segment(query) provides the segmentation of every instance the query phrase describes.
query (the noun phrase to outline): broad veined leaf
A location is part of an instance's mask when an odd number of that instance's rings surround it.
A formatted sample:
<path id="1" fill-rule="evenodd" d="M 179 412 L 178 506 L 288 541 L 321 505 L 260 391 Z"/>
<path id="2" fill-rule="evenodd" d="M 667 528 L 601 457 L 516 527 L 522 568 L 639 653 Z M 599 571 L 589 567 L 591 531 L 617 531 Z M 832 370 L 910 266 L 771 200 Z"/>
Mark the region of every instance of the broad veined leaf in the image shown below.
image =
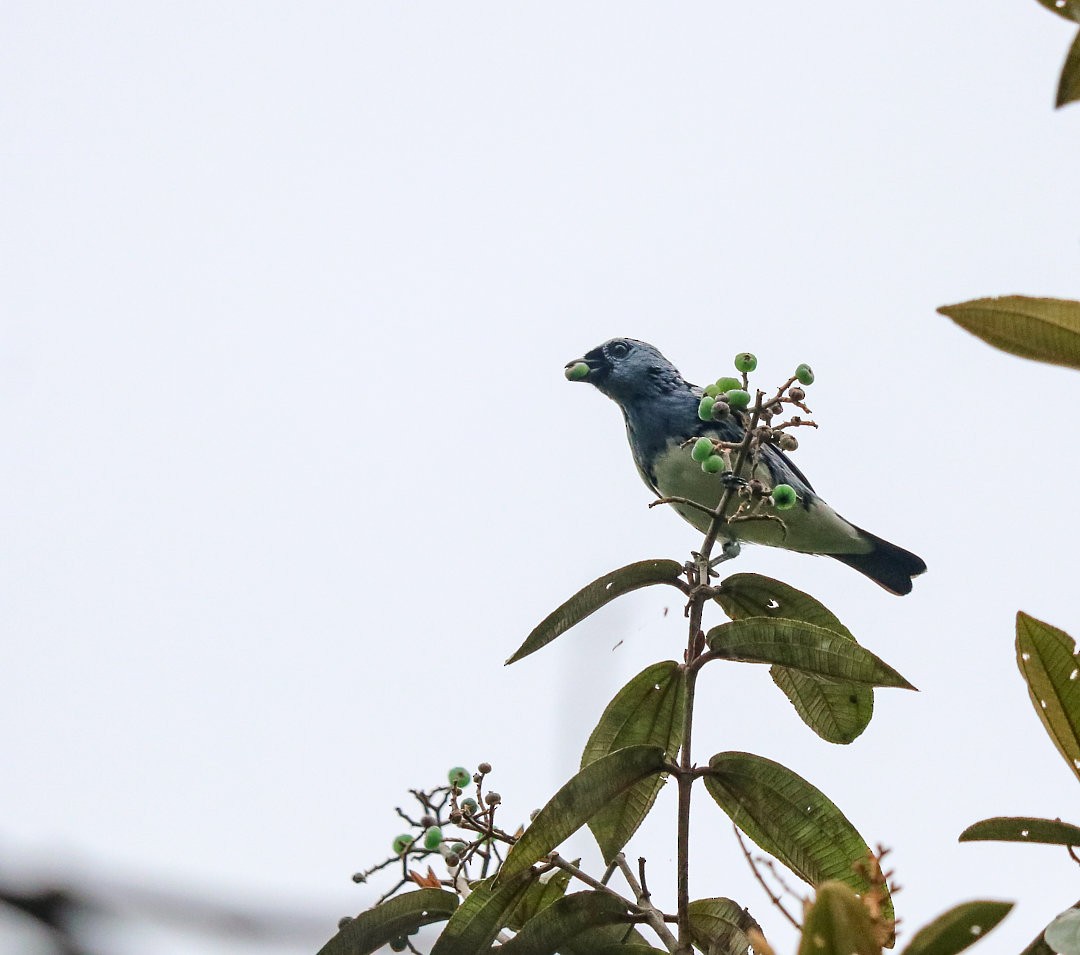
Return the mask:
<path id="1" fill-rule="evenodd" d="M 1028 686 L 1029 694 L 1036 711 L 1061 754 L 1075 774 L 1080 778 L 1080 662 L 1077 658 L 1075 643 L 1068 633 L 1020 612 L 1016 621 L 1016 645 L 1018 665 Z"/>
<path id="2" fill-rule="evenodd" d="M 1062 17 L 1075 22 L 1080 22 L 1080 0 L 1038 0 L 1043 6 Z"/>
<path id="3" fill-rule="evenodd" d="M 877 939 L 868 909 L 847 884 L 831 880 L 818 887 L 814 901 L 805 913 L 798 955 L 879 955 L 882 946 Z"/>
<path id="4" fill-rule="evenodd" d="M 524 924 L 545 908 L 565 895 L 572 873 L 563 869 L 554 869 L 542 875 L 535 883 L 529 886 L 506 922 L 507 927 L 519 932 Z"/>
<path id="5" fill-rule="evenodd" d="M 773 856 L 810 884 L 816 886 L 831 879 L 842 882 L 861 894 L 870 889 L 870 882 L 856 866 L 868 859 L 869 850 L 866 842 L 834 803 L 808 782 L 779 763 L 748 753 L 729 752 L 716 755 L 710 761 L 705 784 L 711 796 L 739 828 L 762 849 Z M 891 900 L 885 899 L 886 916 L 891 916 Z"/>
<path id="6" fill-rule="evenodd" d="M 949 317 L 966 330 L 1001 350 L 1022 357 L 1080 369 L 1080 302 L 1014 295 L 980 299 L 939 308 L 938 312 Z"/>
<path id="7" fill-rule="evenodd" d="M 983 937 L 997 925 L 1013 909 L 1013 903 L 995 901 L 977 900 L 958 905 L 944 913 L 918 931 L 903 951 L 901 955 L 956 955 Z"/>
<path id="8" fill-rule="evenodd" d="M 371 908 L 345 923 L 335 936 L 320 949 L 318 955 L 369 955 L 394 939 L 403 936 L 424 925 L 450 918 L 458 906 L 458 897 L 453 893 L 436 889 L 421 889 L 396 896 Z"/>
<path id="9" fill-rule="evenodd" d="M 832 743 L 849 744 L 865 730 L 873 715 L 873 689 L 867 685 L 833 680 L 774 665 L 770 672 L 775 683 L 786 695 L 803 721 L 822 738 Z M 722 581 L 717 599 L 733 621 L 755 616 L 799 620 L 820 626 L 855 642 L 854 637 L 827 608 L 811 596 L 779 581 L 758 574 L 736 574 Z"/>
<path id="10" fill-rule="evenodd" d="M 564 943 L 560 955 L 644 955 L 655 951 L 636 928 L 632 926 L 608 925 L 585 930 L 572 940 Z"/>
<path id="11" fill-rule="evenodd" d="M 587 743 L 580 762 L 582 768 L 626 746 L 645 744 L 661 747 L 673 761 L 681 746 L 685 709 L 685 669 L 673 661 L 665 661 L 646 668 L 622 688 L 607 707 Z M 647 814 L 667 777 L 663 774 L 648 777 L 613 799 L 587 822 L 600 847 L 606 861 L 610 862 L 631 837 Z"/>
<path id="12" fill-rule="evenodd" d="M 586 766 L 561 788 L 540 811 L 508 854 L 498 876 L 500 882 L 528 869 L 588 821 L 608 803 L 644 779 L 663 771 L 666 756 L 661 746 L 637 745 L 621 749 Z"/>
<path id="13" fill-rule="evenodd" d="M 748 934 L 753 929 L 761 934 L 761 928 L 749 912 L 730 899 L 720 897 L 695 900 L 689 903 L 688 910 L 693 941 L 698 948 L 709 955 L 745 955 L 751 943 Z"/>
<path id="14" fill-rule="evenodd" d="M 431 949 L 431 955 L 474 955 L 488 948 L 537 877 L 535 871 L 525 870 L 516 877 L 502 880 L 497 886 L 492 877 L 474 886 L 472 892 L 460 905 Z"/>
<path id="15" fill-rule="evenodd" d="M 551 613 L 531 632 L 524 642 L 506 662 L 507 666 L 540 649 L 608 603 L 623 594 L 655 584 L 665 584 L 676 586 L 683 568 L 677 561 L 662 559 L 651 559 L 630 564 L 603 576 L 592 582 Z"/>
<path id="16" fill-rule="evenodd" d="M 986 841 L 1022 842 L 1080 847 L 1080 827 L 1057 820 L 1032 817 L 993 817 L 973 824 L 963 831 L 959 837 L 959 842 Z"/>
<path id="17" fill-rule="evenodd" d="M 551 904 L 527 923 L 519 934 L 497 950 L 508 955 L 554 955 L 568 942 L 587 930 L 599 926 L 616 924 L 627 921 L 627 910 L 622 901 L 612 895 L 596 891 L 586 891 L 568 895 Z"/>
<path id="18" fill-rule="evenodd" d="M 706 640 L 714 654 L 730 661 L 778 664 L 798 671 L 848 682 L 876 686 L 915 689 L 899 673 L 849 638 L 817 625 L 797 620 L 763 617 L 748 617 L 717 626 L 708 632 Z"/>
<path id="19" fill-rule="evenodd" d="M 1056 106 L 1059 108 L 1069 103 L 1080 99 L 1080 33 L 1079 31 L 1070 48 L 1060 77 L 1056 100 Z"/>
<path id="20" fill-rule="evenodd" d="M 588 950 L 582 949 L 582 955 L 621 955 L 669 955 L 665 950 L 655 948 L 643 942 L 634 942 L 620 943 L 615 942 L 598 944 L 590 943 Z"/>

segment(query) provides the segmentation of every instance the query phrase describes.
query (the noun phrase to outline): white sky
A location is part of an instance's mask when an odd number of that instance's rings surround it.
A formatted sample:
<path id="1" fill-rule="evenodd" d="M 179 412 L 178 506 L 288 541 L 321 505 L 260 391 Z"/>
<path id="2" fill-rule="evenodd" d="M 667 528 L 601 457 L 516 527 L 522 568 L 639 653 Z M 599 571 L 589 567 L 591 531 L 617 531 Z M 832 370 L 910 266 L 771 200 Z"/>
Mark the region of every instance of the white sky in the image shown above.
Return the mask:
<path id="1" fill-rule="evenodd" d="M 0 10 L 0 179 L 3 345 L 0 355 L 0 608 L 5 636 L 0 685 L 0 876 L 86 876 L 325 916 L 325 931 L 279 951 L 314 952 L 340 916 L 370 901 L 348 876 L 386 853 L 406 787 L 440 784 L 449 765 L 491 760 L 507 817 L 524 819 L 574 771 L 584 742 L 609 697 L 638 670 L 682 651 L 681 613 L 666 590 L 627 597 L 538 655 L 505 670 L 501 663 L 539 619 L 585 582 L 632 559 L 686 555 L 698 538 L 673 515 L 649 510 L 613 404 L 562 379 L 563 363 L 614 334 L 650 339 L 696 381 L 726 373 L 736 350 L 755 350 L 766 382 L 809 360 L 819 377 L 810 398 L 823 431 L 807 437 L 795 460 L 845 516 L 923 555 L 931 568 L 908 599 L 892 598 L 836 562 L 750 548 L 734 569 L 771 574 L 815 595 L 923 692 L 879 691 L 876 720 L 852 747 L 831 747 L 806 730 L 761 668 L 716 666 L 702 681 L 695 756 L 742 748 L 782 761 L 824 789 L 871 841 L 893 845 L 907 930 L 970 897 L 1019 898 L 1021 905 L 979 952 L 1014 952 L 1080 893 L 1077 867 L 1054 848 L 955 844 L 965 825 L 992 814 L 1060 815 L 1077 823 L 1076 784 L 1034 716 L 1012 659 L 1012 616 L 1018 607 L 1078 634 L 1075 374 L 996 354 L 934 314 L 936 305 L 1004 292 L 1080 297 L 1080 111 L 1050 109 L 1070 26 L 1030 2 L 620 3 L 5 3 Z M 694 813 L 693 895 L 730 895 L 751 908 L 784 952 L 794 945 L 745 869 L 724 818 L 702 792 Z M 673 793 L 667 793 L 630 852 L 647 856 L 657 899 L 672 905 Z M 211 942 L 163 934 L 110 942 L 110 951 L 217 952 Z"/>

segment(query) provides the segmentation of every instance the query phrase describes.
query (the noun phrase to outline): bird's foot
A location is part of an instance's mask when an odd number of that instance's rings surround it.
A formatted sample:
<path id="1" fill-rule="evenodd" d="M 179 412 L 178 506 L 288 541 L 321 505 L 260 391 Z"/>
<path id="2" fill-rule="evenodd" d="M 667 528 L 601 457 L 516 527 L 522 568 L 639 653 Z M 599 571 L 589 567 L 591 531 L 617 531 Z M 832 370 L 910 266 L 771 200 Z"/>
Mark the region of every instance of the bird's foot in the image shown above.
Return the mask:
<path id="1" fill-rule="evenodd" d="M 721 563 L 738 557 L 741 552 L 741 546 L 739 542 L 735 540 L 725 540 L 722 545 L 722 553 L 718 556 L 712 559 L 709 564 L 710 571 Z"/>

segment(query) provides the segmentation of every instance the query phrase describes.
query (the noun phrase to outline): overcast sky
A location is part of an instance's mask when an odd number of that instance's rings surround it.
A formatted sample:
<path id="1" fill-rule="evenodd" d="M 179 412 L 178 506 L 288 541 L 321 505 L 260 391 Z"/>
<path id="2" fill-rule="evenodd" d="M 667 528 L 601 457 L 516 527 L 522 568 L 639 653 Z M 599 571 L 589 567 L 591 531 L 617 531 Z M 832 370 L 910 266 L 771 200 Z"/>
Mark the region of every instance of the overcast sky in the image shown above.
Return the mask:
<path id="1" fill-rule="evenodd" d="M 878 691 L 875 721 L 851 747 L 830 747 L 806 729 L 760 667 L 716 667 L 701 680 L 696 758 L 743 748 L 781 761 L 823 788 L 871 842 L 893 846 L 905 930 L 970 897 L 1019 898 L 1020 906 L 979 952 L 1012 953 L 1080 893 L 1080 870 L 1055 848 L 956 844 L 968 823 L 997 813 L 1079 817 L 1075 781 L 1040 727 L 1014 665 L 1012 625 L 1018 607 L 1078 634 L 1076 374 L 997 354 L 934 313 L 937 305 L 1005 292 L 1080 297 L 1080 110 L 1050 108 L 1071 28 L 1032 0 L 805 3 L 6 3 L 0 7 L 0 235 L 2 239 L 0 386 L 0 607 L 5 645 L 0 680 L 0 876 L 140 886 L 315 917 L 310 939 L 282 942 L 281 953 L 309 953 L 373 897 L 348 876 L 386 855 L 406 788 L 441 784 L 447 766 L 492 761 L 506 819 L 526 819 L 575 769 L 585 740 L 613 692 L 648 663 L 680 656 L 685 638 L 673 592 L 643 591 L 610 607 L 541 653 L 505 670 L 501 663 L 546 612 L 592 578 L 636 558 L 686 556 L 699 537 L 672 514 L 648 509 L 615 406 L 591 389 L 564 382 L 562 364 L 615 334 L 651 340 L 693 381 L 725 375 L 737 350 L 757 352 L 761 381 L 780 381 L 801 360 L 816 368 L 811 404 L 823 429 L 804 438 L 796 461 L 844 516 L 922 555 L 931 569 L 908 598 L 893 598 L 837 562 L 749 547 L 733 569 L 774 575 L 824 600 L 861 640 L 923 691 Z M 736 897 L 790 953 L 794 942 L 746 870 L 725 818 L 703 793 L 694 810 L 692 894 Z M 674 791 L 669 787 L 630 852 L 648 856 L 654 894 L 673 906 Z M 153 929 L 108 943 L 110 954 L 238 951 L 242 947 Z M 0 943 L 21 952 L 31 943 L 12 922 Z"/>

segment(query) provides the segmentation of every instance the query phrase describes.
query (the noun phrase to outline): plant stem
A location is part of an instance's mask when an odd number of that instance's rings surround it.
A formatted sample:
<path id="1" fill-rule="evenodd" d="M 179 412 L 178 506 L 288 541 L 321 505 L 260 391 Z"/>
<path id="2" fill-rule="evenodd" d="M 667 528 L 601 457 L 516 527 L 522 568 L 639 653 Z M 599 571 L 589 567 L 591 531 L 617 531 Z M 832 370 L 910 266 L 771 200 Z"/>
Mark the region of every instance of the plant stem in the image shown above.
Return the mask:
<path id="1" fill-rule="evenodd" d="M 700 552 L 696 556 L 691 574 L 688 637 L 684 674 L 685 684 L 685 701 L 682 742 L 677 777 L 678 789 L 677 861 L 678 946 L 675 955 L 693 955 L 689 916 L 689 853 L 690 813 L 693 782 L 697 776 L 692 758 L 692 728 L 697 674 L 700 668 L 692 665 L 703 650 L 700 637 L 704 605 L 710 594 L 710 559 L 712 550 L 722 530 L 727 525 L 727 512 L 733 500 L 735 481 L 726 484 L 715 509 Z M 746 464 L 754 433 L 762 413 L 764 393 L 758 391 L 753 411 L 737 453 L 733 473 L 738 478 Z"/>

